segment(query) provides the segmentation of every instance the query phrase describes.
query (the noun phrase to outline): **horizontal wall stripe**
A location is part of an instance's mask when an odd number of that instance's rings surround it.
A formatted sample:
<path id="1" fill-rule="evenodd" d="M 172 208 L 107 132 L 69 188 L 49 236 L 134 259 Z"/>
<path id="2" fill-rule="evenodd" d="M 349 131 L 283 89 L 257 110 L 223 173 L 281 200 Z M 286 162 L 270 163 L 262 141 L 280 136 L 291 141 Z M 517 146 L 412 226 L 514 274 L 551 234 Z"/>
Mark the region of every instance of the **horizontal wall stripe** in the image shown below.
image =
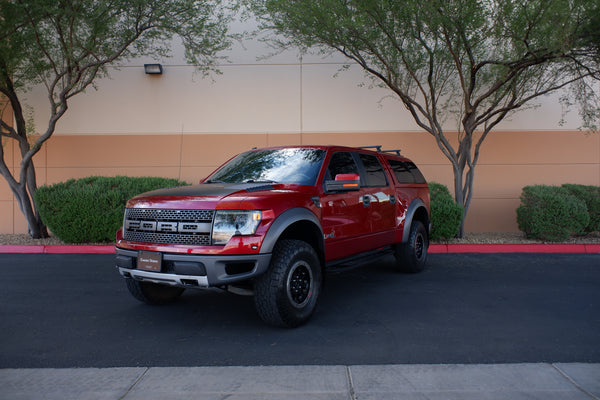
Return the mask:
<path id="1" fill-rule="evenodd" d="M 353 146 L 381 145 L 385 148 L 401 148 L 403 154 L 414 160 L 423 171 L 427 179 L 445 184 L 453 191 L 452 170 L 430 136 L 422 132 L 362 132 L 306 133 L 298 134 L 262 132 L 258 133 L 205 134 L 103 135 L 54 135 L 34 158 L 39 185 L 51 184 L 69 179 L 95 175 L 120 175 L 145 176 L 149 175 L 178 178 L 191 183 L 197 182 L 235 154 L 255 147 L 302 144 L 337 144 Z M 544 134 L 544 151 L 536 146 L 541 137 L 539 132 L 522 132 L 518 134 L 503 131 L 497 133 L 493 142 L 482 151 L 479 165 L 476 170 L 475 190 L 466 224 L 467 231 L 475 232 L 502 231 L 517 231 L 516 211 L 523 186 L 534 184 L 551 184 L 576 183 L 600 186 L 600 135 L 585 135 L 575 131 L 552 131 Z M 26 224 L 6 182 L 2 179 L 0 183 L 0 233 L 26 233 Z M 19 167 L 19 153 L 15 143 L 4 140 L 5 159 L 13 172 Z"/>

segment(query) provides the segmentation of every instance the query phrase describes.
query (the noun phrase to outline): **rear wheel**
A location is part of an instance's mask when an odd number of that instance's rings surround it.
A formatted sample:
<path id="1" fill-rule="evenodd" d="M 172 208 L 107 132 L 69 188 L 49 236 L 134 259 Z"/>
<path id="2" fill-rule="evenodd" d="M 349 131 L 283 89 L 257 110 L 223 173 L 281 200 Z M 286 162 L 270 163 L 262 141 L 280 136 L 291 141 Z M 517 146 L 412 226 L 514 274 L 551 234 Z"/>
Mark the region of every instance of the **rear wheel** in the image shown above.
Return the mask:
<path id="1" fill-rule="evenodd" d="M 298 240 L 282 240 L 275 245 L 270 267 L 265 274 L 256 279 L 254 290 L 254 296 L 256 309 L 260 317 L 270 325 L 293 328 L 303 324 L 309 319 L 315 310 L 322 283 L 322 274 L 319 259 L 314 249 L 308 243 Z"/>
<path id="2" fill-rule="evenodd" d="M 398 267 L 402 272 L 413 273 L 421 272 L 425 267 L 429 242 L 427 230 L 421 221 L 416 220 L 412 222 L 407 243 L 396 244 L 395 255 Z"/>
<path id="3" fill-rule="evenodd" d="M 128 278 L 126 280 L 126 284 L 129 291 L 136 299 L 150 305 L 161 305 L 170 303 L 174 301 L 183 293 L 185 289 L 177 287 L 157 284 L 150 282 L 143 282 Z"/>

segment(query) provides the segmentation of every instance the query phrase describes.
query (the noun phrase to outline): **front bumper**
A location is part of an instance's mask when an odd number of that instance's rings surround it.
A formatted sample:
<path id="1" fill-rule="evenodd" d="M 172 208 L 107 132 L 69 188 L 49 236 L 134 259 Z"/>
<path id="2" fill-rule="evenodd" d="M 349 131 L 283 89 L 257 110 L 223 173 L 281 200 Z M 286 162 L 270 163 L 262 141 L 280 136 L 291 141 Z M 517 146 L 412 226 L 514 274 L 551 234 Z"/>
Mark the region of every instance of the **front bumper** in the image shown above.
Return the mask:
<path id="1" fill-rule="evenodd" d="M 251 279 L 264 273 L 269 268 L 271 254 L 237 255 L 215 256 L 179 254 L 171 253 L 162 253 L 162 261 L 161 272 L 148 271 L 137 268 L 138 252 L 116 247 L 116 266 L 122 276 L 126 278 L 188 288 L 199 287 L 197 288 L 217 287 Z"/>

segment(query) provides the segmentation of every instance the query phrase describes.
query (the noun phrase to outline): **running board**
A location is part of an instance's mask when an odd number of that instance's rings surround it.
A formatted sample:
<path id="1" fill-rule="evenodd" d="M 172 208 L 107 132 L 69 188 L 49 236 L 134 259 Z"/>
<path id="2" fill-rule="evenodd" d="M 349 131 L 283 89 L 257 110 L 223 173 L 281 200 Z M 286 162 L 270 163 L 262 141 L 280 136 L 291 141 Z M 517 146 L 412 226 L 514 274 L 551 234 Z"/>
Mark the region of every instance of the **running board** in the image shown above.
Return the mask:
<path id="1" fill-rule="evenodd" d="M 338 272 L 353 269 L 378 260 L 393 253 L 394 251 L 393 246 L 385 246 L 385 247 L 358 254 L 345 258 L 331 261 L 327 263 L 325 268 L 327 272 Z"/>

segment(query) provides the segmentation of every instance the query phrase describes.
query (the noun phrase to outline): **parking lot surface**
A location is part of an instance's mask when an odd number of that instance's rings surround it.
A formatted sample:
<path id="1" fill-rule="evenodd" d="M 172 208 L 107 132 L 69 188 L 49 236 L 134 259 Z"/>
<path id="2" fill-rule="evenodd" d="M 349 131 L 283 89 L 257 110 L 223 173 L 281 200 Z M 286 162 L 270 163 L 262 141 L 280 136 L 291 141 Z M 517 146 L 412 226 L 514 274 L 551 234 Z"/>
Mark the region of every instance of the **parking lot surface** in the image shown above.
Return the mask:
<path id="1" fill-rule="evenodd" d="M 0 299 L 0 398 L 115 399 L 201 398 L 288 399 L 385 399 L 478 398 L 505 399 L 598 399 L 600 395 L 600 254 L 432 254 L 427 269 L 423 274 L 405 275 L 394 272 L 392 260 L 385 260 L 341 274 L 329 274 L 317 314 L 307 325 L 291 331 L 266 327 L 254 313 L 252 299 L 218 291 L 186 293 L 178 304 L 151 308 L 132 299 L 113 266 L 113 254 L 1 254 Z"/>

